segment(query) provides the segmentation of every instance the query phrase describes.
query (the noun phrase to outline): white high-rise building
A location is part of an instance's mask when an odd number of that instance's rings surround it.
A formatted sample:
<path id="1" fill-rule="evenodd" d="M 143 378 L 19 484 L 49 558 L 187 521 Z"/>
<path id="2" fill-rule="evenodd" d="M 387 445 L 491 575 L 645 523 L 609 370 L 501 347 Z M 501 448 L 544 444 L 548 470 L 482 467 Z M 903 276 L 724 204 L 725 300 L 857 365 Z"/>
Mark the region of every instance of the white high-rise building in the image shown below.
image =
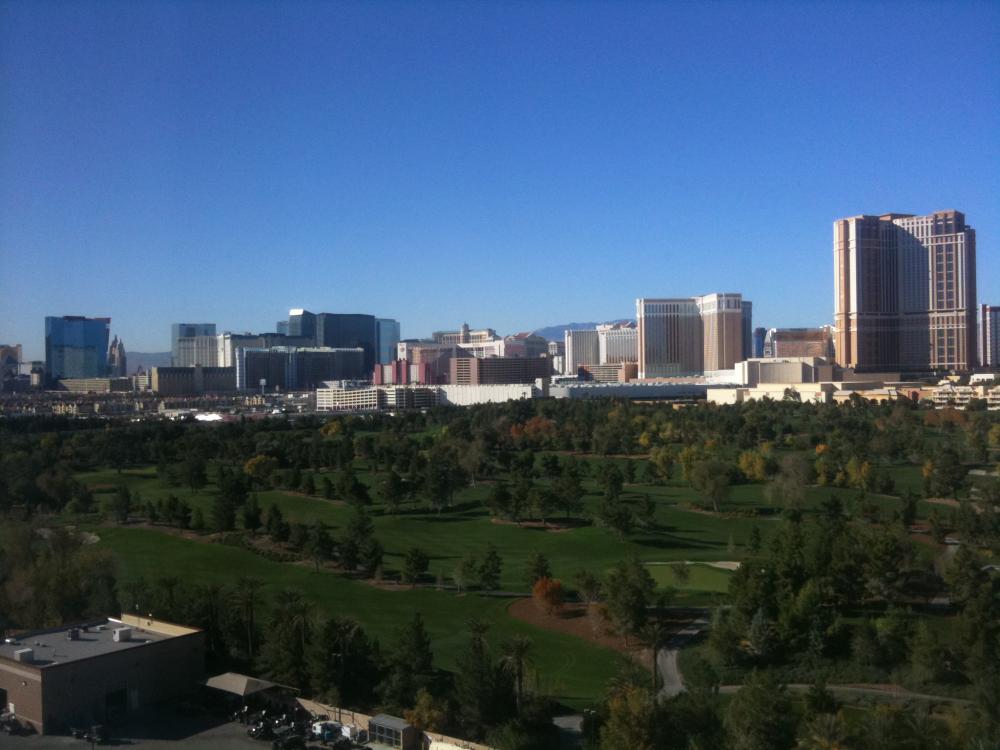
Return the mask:
<path id="1" fill-rule="evenodd" d="M 633 363 L 637 361 L 638 355 L 638 329 L 634 323 L 618 323 L 601 325 L 597 327 L 599 346 L 599 364 Z"/>
<path id="2" fill-rule="evenodd" d="M 983 367 L 1000 368 L 1000 306 L 992 306 L 984 304 L 981 306 L 980 327 L 980 362 Z"/>
<path id="3" fill-rule="evenodd" d="M 190 367 L 194 366 L 211 367 L 218 367 L 218 338 L 214 335 L 197 335 L 193 336 L 180 336 L 174 342 L 173 367 Z"/>

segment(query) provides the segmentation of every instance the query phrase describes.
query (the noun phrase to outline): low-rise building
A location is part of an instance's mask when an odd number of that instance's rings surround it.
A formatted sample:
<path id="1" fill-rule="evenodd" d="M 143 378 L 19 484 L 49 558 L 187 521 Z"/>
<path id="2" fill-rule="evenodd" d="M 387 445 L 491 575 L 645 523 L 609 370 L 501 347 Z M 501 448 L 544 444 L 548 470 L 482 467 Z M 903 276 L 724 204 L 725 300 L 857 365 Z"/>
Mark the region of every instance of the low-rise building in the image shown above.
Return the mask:
<path id="1" fill-rule="evenodd" d="M 108 723 L 130 711 L 176 697 L 195 687 L 203 677 L 205 659 L 204 633 L 200 630 L 131 615 L 124 615 L 116 619 L 108 618 L 55 629 L 22 633 L 0 644 L 0 706 L 42 733 L 65 731 L 68 727 L 87 727 L 96 723 Z"/>
<path id="2" fill-rule="evenodd" d="M 546 357 L 531 358 L 525 357 L 501 357 L 481 358 L 461 356 L 452 358 L 449 370 L 449 384 L 456 385 L 522 384 L 532 383 L 539 378 L 545 378 L 552 375 L 552 361 Z"/>

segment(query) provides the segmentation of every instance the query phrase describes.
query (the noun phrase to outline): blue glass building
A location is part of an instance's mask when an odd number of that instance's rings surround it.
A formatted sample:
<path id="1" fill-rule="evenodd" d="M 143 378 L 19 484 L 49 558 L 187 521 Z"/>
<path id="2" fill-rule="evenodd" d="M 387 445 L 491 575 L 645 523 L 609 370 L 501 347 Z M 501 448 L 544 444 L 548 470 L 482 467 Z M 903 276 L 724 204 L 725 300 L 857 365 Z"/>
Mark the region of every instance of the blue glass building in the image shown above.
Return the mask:
<path id="1" fill-rule="evenodd" d="M 45 317 L 45 340 L 46 374 L 50 381 L 65 378 L 85 378 L 102 377 L 106 375 L 110 327 L 110 318 L 89 318 L 81 316 Z"/>

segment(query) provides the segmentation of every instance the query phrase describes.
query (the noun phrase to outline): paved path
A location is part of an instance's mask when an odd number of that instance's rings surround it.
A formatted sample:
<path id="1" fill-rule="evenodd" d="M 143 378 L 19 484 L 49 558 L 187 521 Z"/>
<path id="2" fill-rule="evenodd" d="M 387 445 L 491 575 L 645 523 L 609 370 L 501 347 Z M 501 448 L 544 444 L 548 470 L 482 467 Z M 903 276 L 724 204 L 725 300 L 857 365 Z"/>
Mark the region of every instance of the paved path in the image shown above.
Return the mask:
<path id="1" fill-rule="evenodd" d="M 708 617 L 707 612 L 692 612 L 692 618 L 668 640 L 665 648 L 659 652 L 657 660 L 657 668 L 659 672 L 662 686 L 659 695 L 666 698 L 674 696 L 684 690 L 683 677 L 679 669 L 678 660 L 679 651 L 692 639 L 696 637 L 708 624 Z"/>

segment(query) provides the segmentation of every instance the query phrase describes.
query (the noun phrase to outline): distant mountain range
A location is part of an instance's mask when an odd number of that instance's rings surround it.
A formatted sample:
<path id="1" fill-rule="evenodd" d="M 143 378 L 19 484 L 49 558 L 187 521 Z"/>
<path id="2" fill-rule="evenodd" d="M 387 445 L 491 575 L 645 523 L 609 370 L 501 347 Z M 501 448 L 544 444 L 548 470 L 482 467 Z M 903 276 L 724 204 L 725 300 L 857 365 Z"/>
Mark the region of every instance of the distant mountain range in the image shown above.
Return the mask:
<path id="1" fill-rule="evenodd" d="M 580 323 L 576 322 L 546 327 L 534 330 L 534 333 L 550 341 L 563 341 L 565 330 L 575 330 L 594 329 L 598 325 L 602 325 L 606 323 L 617 323 L 636 322 L 630 318 L 599 322 L 588 322 Z"/>
<path id="2" fill-rule="evenodd" d="M 155 352 L 149 353 L 126 351 L 127 364 L 129 373 L 133 373 L 140 367 L 147 372 L 152 367 L 167 367 L 171 365 L 171 352 Z"/>

